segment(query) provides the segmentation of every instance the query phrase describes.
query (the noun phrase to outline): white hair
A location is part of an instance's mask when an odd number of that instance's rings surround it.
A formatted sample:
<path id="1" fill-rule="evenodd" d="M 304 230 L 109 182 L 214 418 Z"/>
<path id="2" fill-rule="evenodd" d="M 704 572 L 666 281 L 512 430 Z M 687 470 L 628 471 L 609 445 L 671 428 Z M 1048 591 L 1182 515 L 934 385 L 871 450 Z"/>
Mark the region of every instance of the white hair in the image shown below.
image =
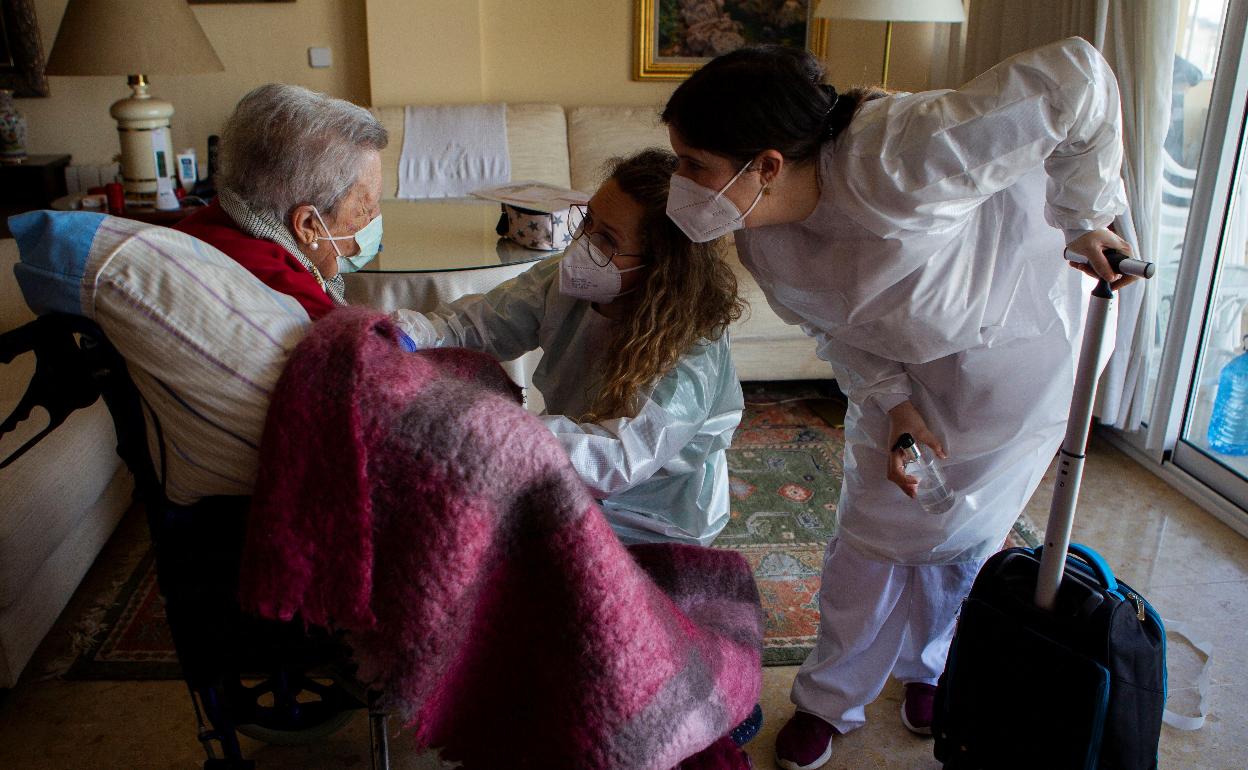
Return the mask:
<path id="1" fill-rule="evenodd" d="M 311 204 L 327 217 L 359 178 L 366 152 L 383 150 L 389 141 L 386 129 L 370 112 L 358 105 L 298 86 L 282 84 L 269 84 L 256 88 L 243 97 L 228 120 L 222 136 L 218 187 L 233 191 L 256 210 L 269 214 L 284 224 L 291 210 L 298 205 Z"/>

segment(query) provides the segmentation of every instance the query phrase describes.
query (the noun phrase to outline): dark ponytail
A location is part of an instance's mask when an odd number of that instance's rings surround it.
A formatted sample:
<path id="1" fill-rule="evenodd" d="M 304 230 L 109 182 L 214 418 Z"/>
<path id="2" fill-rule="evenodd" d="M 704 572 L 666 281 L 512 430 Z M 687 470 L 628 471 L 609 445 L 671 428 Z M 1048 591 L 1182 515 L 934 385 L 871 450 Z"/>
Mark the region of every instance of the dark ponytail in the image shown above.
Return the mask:
<path id="1" fill-rule="evenodd" d="M 802 163 L 816 159 L 823 144 L 837 137 L 851 121 L 856 108 L 865 100 L 883 95 L 887 92 L 856 89 L 843 93 L 823 82 L 824 69 L 813 53 L 797 48 L 769 45 L 742 48 L 715 58 L 678 87 L 661 114 L 662 121 L 672 127 L 687 145 L 745 162 L 767 149 L 777 149 L 789 162 Z"/>

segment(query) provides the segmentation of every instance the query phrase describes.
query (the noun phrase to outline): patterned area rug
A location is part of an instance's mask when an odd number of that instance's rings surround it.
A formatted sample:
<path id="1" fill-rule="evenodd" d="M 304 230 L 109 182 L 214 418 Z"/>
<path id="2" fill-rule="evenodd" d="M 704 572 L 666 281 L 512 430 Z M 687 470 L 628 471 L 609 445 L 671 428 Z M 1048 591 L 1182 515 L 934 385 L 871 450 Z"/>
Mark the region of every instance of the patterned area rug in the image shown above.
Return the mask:
<path id="1" fill-rule="evenodd" d="M 818 624 L 817 594 L 824 547 L 834 531 L 842 467 L 844 403 L 829 383 L 750 383 L 746 385 L 747 409 L 729 452 L 731 519 L 714 546 L 740 552 L 753 568 L 762 599 L 766 623 L 764 665 L 798 665 L 813 646 Z M 74 654 L 57 673 L 69 679 L 174 679 L 181 678 L 156 581 L 151 552 L 141 558 L 128 579 L 113 585 L 76 625 L 73 638 Z M 1041 539 L 1029 521 L 1021 517 L 1006 544 L 1036 546 Z"/>
<path id="2" fill-rule="evenodd" d="M 762 600 L 766 624 L 763 659 L 765 665 L 799 665 L 814 646 L 818 623 L 818 595 L 824 548 L 835 530 L 837 503 L 842 475 L 844 400 L 830 383 L 746 383 L 747 409 L 729 452 L 732 518 L 714 546 L 740 551 L 753 567 Z M 1007 546 L 1036 546 L 1043 539 L 1026 517 L 1020 517 L 1006 541 Z"/>

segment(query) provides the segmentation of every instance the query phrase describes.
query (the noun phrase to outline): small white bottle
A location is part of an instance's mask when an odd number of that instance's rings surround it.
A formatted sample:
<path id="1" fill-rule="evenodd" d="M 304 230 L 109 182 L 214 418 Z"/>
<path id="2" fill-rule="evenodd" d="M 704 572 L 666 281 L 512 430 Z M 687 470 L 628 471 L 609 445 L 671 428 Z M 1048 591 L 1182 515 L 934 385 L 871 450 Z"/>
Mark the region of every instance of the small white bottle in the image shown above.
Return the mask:
<path id="1" fill-rule="evenodd" d="M 943 514 L 949 511 L 954 503 L 954 497 L 934 457 L 921 452 L 913 437 L 908 433 L 904 433 L 898 438 L 897 446 L 905 455 L 905 471 L 919 480 L 916 495 L 917 501 L 929 514 Z"/>

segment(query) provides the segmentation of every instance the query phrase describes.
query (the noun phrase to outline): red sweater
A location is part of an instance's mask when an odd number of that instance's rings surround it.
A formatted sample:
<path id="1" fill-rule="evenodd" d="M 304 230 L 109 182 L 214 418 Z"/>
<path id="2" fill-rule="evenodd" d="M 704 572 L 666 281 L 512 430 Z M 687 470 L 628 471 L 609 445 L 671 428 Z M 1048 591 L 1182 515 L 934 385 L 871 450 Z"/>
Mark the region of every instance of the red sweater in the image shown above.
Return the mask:
<path id="1" fill-rule="evenodd" d="M 320 286 L 315 277 L 292 255 L 277 243 L 252 236 L 242 231 L 215 199 L 210 205 L 182 220 L 174 228 L 207 243 L 232 258 L 272 289 L 291 296 L 303 306 L 312 321 L 326 314 L 335 307 L 333 300 Z"/>

